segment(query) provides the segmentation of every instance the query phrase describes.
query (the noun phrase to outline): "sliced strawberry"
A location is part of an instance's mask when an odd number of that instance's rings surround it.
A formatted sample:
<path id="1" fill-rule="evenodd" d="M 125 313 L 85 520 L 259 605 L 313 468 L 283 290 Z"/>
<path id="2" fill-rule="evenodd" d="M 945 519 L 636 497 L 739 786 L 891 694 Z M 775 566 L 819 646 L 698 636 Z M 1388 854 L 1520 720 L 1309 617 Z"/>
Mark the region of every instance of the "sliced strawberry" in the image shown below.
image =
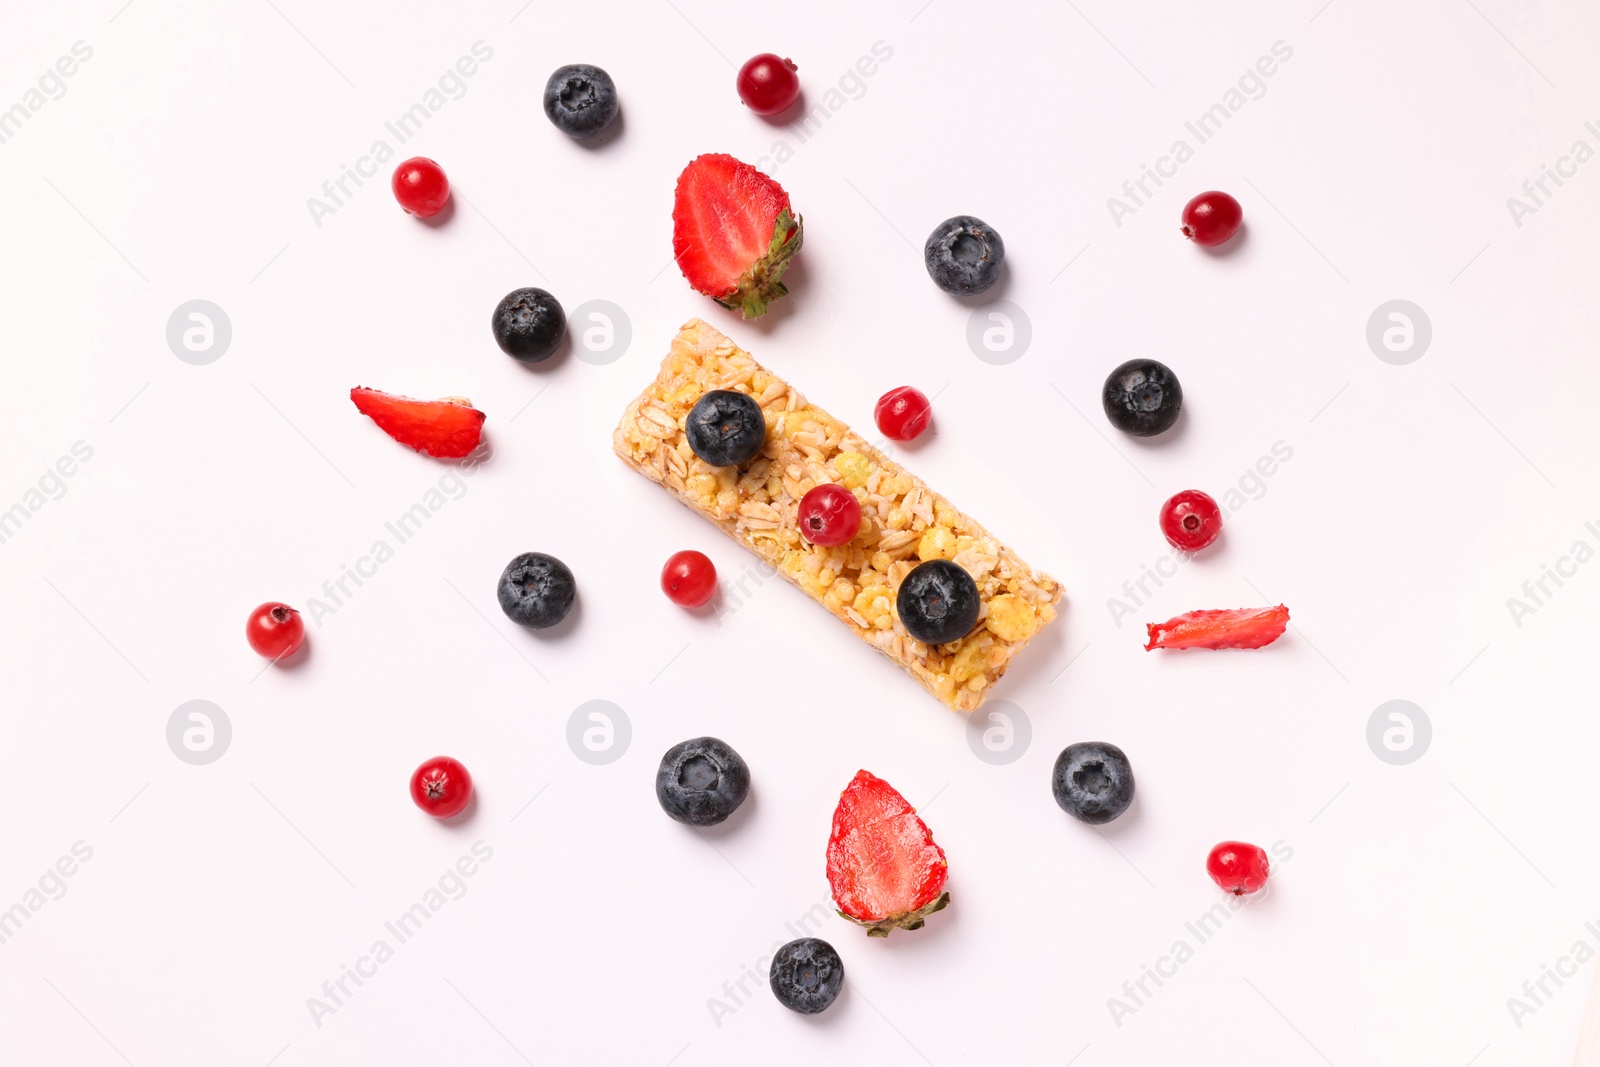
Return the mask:
<path id="1" fill-rule="evenodd" d="M 765 313 L 768 303 L 789 292 L 780 279 L 790 260 L 802 245 L 802 220 L 792 213 L 788 194 L 769 176 L 727 154 L 703 154 L 689 163 L 678 179 L 674 202 L 674 254 L 682 272 L 693 288 L 751 319 Z"/>
<path id="2" fill-rule="evenodd" d="M 1209 610 L 1192 611 L 1158 624 L 1146 624 L 1149 642 L 1144 649 L 1166 648 L 1253 649 L 1270 644 L 1283 634 L 1289 619 L 1289 610 L 1282 604 L 1269 608 Z"/>
<path id="3" fill-rule="evenodd" d="M 869 936 L 887 937 L 893 928 L 921 929 L 927 916 L 946 907 L 950 895 L 944 891 L 948 871 L 945 855 L 911 805 L 888 783 L 861 769 L 843 792 L 834 814 L 827 852 L 827 875 L 840 915 L 867 928 Z"/>
<path id="4" fill-rule="evenodd" d="M 381 429 L 400 443 L 436 458 L 462 458 L 470 454 L 480 443 L 485 414 L 473 408 L 465 398 L 453 397 L 432 401 L 420 401 L 362 387 L 351 389 L 350 397 L 359 411 L 373 419 Z"/>

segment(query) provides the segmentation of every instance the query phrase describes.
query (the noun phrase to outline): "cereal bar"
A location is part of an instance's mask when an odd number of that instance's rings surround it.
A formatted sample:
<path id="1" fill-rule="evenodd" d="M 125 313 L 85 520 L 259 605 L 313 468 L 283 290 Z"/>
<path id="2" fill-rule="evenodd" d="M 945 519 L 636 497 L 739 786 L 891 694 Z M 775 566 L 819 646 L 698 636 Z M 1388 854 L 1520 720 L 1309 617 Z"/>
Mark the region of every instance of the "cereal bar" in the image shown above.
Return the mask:
<path id="1" fill-rule="evenodd" d="M 614 434 L 614 450 L 627 464 L 662 486 L 759 556 L 909 673 L 950 708 L 966 713 L 980 706 L 1011 660 L 1055 615 L 1061 591 L 1057 581 L 1027 565 L 983 528 L 830 415 L 815 406 L 705 322 L 692 318 L 676 336 L 654 382 L 629 405 Z M 919 561 L 950 559 L 974 578 L 982 601 L 977 625 L 960 640 L 928 647 L 908 634 L 896 614 L 895 599 L 901 580 Z M 721 389 L 746 393 L 758 402 L 767 420 L 767 441 L 756 458 L 739 468 L 710 466 L 691 450 L 684 431 L 685 417 L 703 393 Z M 862 531 L 847 545 L 828 549 L 806 543 L 795 524 L 798 500 L 822 481 L 843 484 L 862 502 Z"/>

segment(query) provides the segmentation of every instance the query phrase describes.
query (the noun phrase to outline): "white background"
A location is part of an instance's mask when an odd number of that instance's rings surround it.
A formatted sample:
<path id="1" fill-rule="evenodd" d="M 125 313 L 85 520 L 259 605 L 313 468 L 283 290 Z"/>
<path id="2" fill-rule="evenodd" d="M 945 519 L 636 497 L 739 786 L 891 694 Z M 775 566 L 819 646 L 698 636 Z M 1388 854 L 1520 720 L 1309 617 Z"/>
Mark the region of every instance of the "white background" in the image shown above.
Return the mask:
<path id="1" fill-rule="evenodd" d="M 687 1063 L 1232 1063 L 1433 1065 L 1566 1063 L 1594 964 L 1516 1021 L 1506 1003 L 1600 922 L 1592 671 L 1597 566 L 1582 567 L 1518 627 L 1505 601 L 1594 532 L 1595 250 L 1600 164 L 1589 163 L 1517 227 L 1505 202 L 1599 120 L 1595 11 L 1581 4 L 1470 0 L 1188 3 L 813 3 L 782 8 L 691 0 L 341 4 L 100 0 L 15 10 L 0 41 L 0 106 L 10 106 L 80 39 L 94 55 L 0 150 L 5 409 L 0 508 L 18 502 L 77 440 L 94 453 L 0 550 L 5 804 L 0 909 L 20 901 L 78 840 L 94 853 L 0 950 L 0 1060 L 8 1064 Z M 898 457 L 1066 587 L 1065 610 L 996 692 L 1029 717 L 1031 745 L 1009 766 L 975 758 L 962 722 L 781 581 L 695 617 L 660 596 L 656 573 L 672 550 L 699 547 L 735 580 L 750 558 L 610 454 L 611 429 L 686 317 L 704 316 L 836 415 L 865 429 L 878 394 L 906 382 L 936 393 L 937 434 Z M 738 1004 L 724 993 L 827 894 L 822 856 L 837 791 L 865 766 L 919 805 L 949 858 L 952 905 L 920 931 L 877 942 L 830 914 L 821 930 L 844 957 L 851 986 L 825 1016 L 797 1017 L 748 979 Z M 794 155 L 773 169 L 806 221 L 791 297 L 760 323 L 739 323 L 669 267 L 672 183 L 700 151 L 766 156 L 782 140 Z M 312 635 L 304 662 L 263 671 L 241 635 L 250 608 L 272 598 L 304 607 L 453 468 L 396 446 L 349 405 L 353 384 L 425 397 L 464 393 L 486 412 L 494 457 Z M 1032 347 L 1007 367 L 981 363 L 964 340 L 973 307 L 938 292 L 919 263 L 926 232 L 953 213 L 979 214 L 1006 239 L 1004 297 L 1032 320 Z M 453 216 L 431 227 L 401 214 L 380 175 L 316 224 L 307 205 L 481 39 L 494 53 L 399 153 L 439 159 L 458 191 Z M 531 371 L 498 352 L 487 319 L 505 291 L 528 284 L 626 309 L 634 343 L 609 366 L 563 356 Z M 1280 441 L 1293 450 L 1208 551 L 1117 626 L 1106 601 L 1165 553 L 1155 512 L 1179 488 L 1225 493 Z M 726 738 L 754 768 L 749 810 L 705 836 L 666 819 L 651 792 L 659 753 L 699 733 Z M 813 107 L 880 41 L 893 52 L 805 140 L 738 103 L 733 65 L 769 48 L 794 57 Z M 1295 629 L 1258 653 L 1144 653 L 1141 624 L 1193 609 L 1283 601 Z M 1116 742 L 1138 774 L 1136 807 L 1100 834 L 1051 802 L 1049 766 L 1067 742 Z M 306 1005 L 480 839 L 493 859 L 320 1028 Z M 494 582 L 508 558 L 537 548 L 567 560 L 582 589 L 578 619 L 555 636 L 523 632 L 495 610 Z M 1147 443 L 1111 431 L 1096 398 L 1110 367 L 1136 355 L 1167 361 L 1186 389 L 1181 428 Z M 1184 927 L 1222 898 L 1202 869 L 1210 845 L 1234 837 L 1292 848 L 1269 893 L 1199 947 Z M 576 60 L 608 68 L 624 100 L 621 134 L 588 149 L 555 132 L 538 106 L 547 73 Z M 437 752 L 462 758 L 480 786 L 472 816 L 441 826 L 409 803 L 408 772 Z M 232 747 L 209 767 L 183 764 L 165 744 L 167 717 L 189 699 L 214 700 L 233 722 Z M 1395 297 L 1427 310 L 1433 346 L 1409 367 L 1380 363 L 1364 340 L 1368 315 Z M 180 363 L 164 339 L 172 309 L 200 297 L 226 309 L 233 344 L 208 367 Z M 1419 762 L 1391 767 L 1368 750 L 1368 716 L 1397 697 L 1426 709 L 1434 741 Z M 610 766 L 581 763 L 565 743 L 568 715 L 592 698 L 626 709 L 632 746 Z M 1182 202 L 1207 187 L 1239 196 L 1248 229 L 1222 256 L 1177 234 Z M 1293 55 L 1203 146 L 1184 130 L 1280 40 Z M 1181 137 L 1195 156 L 1118 227 L 1106 202 Z M 1183 937 L 1196 951 L 1136 1012 L 1115 1020 L 1107 1001 Z"/>

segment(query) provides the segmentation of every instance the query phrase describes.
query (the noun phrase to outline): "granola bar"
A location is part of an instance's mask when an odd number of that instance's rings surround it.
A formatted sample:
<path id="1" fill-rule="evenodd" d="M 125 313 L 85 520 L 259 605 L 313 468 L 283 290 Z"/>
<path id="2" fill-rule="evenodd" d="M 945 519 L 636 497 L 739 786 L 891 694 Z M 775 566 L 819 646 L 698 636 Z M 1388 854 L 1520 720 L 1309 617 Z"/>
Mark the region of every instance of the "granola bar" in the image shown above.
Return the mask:
<path id="1" fill-rule="evenodd" d="M 693 318 L 681 328 L 654 381 L 628 407 L 613 436 L 615 452 L 633 468 L 676 494 L 679 499 L 758 555 L 904 669 L 950 708 L 966 713 L 980 706 L 1015 654 L 1055 617 L 1061 590 L 1057 581 L 1027 565 L 983 528 L 830 415 L 815 406 L 705 322 Z M 960 640 L 930 647 L 908 635 L 896 615 L 895 599 L 901 580 L 919 561 L 949 558 L 974 577 L 982 602 L 977 626 Z M 757 400 L 767 419 L 767 440 L 759 456 L 741 468 L 712 467 L 693 454 L 684 433 L 685 417 L 702 394 L 717 389 L 740 390 Z M 856 539 L 830 549 L 806 543 L 795 524 L 799 499 L 821 482 L 841 483 L 861 500 L 864 522 Z"/>

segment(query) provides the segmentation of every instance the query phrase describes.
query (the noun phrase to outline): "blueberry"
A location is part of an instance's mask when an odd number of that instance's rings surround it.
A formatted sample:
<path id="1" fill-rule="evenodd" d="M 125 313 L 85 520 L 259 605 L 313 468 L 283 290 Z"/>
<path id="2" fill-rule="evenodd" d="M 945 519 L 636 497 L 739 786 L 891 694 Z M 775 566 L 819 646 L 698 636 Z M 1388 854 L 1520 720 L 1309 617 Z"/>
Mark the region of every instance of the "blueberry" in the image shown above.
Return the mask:
<path id="1" fill-rule="evenodd" d="M 750 771 L 744 760 L 726 743 L 714 737 L 700 737 L 683 742 L 670 748 L 663 757 L 656 776 L 656 793 L 663 810 L 675 820 L 694 826 L 710 826 L 723 822 L 741 805 L 750 790 Z"/>
<path id="2" fill-rule="evenodd" d="M 834 948 L 824 940 L 808 937 L 794 940 L 782 946 L 772 958 L 769 977 L 771 989 L 780 1003 L 794 1011 L 805 1014 L 817 1014 L 830 1007 L 843 987 L 844 971 L 842 961 Z"/>
<path id="3" fill-rule="evenodd" d="M 749 395 L 729 390 L 714 390 L 701 397 L 687 415 L 685 431 L 691 448 L 697 456 L 712 466 L 739 466 L 753 459 L 760 451 L 766 440 L 766 423 L 760 407 Z"/>
<path id="4" fill-rule="evenodd" d="M 960 639 L 970 632 L 978 619 L 980 600 L 976 584 L 964 568 L 948 560 L 935 559 L 921 563 L 905 576 L 898 591 L 896 605 L 902 624 L 913 638 L 930 645 L 942 644 Z"/>
<path id="5" fill-rule="evenodd" d="M 989 289 L 997 280 L 1004 257 L 1004 245 L 998 233 L 980 219 L 964 215 L 950 218 L 938 225 L 926 240 L 924 251 L 925 265 L 934 282 L 945 292 L 962 295 L 979 294 Z"/>
<path id="6" fill-rule="evenodd" d="M 1182 402 L 1182 390 L 1178 379 L 1168 367 L 1154 360 L 1136 359 L 1120 364 L 1106 379 L 1102 399 L 1105 412 L 1112 424 L 1130 435 L 1144 437 L 1159 434 L 1170 428 L 1178 417 Z"/>
<path id="7" fill-rule="evenodd" d="M 515 290 L 505 296 L 496 307 L 491 320 L 492 329 L 496 342 L 504 352 L 523 362 L 533 363 L 542 362 L 555 352 L 565 335 L 566 325 L 563 309 L 554 296 L 541 288 L 529 287 Z"/>
<path id="8" fill-rule="evenodd" d="M 558 68 L 550 77 L 544 90 L 543 103 L 545 113 L 552 123 L 563 132 L 577 139 L 586 139 L 597 135 L 613 122 L 618 112 L 618 99 L 614 82 L 603 69 L 588 64 L 574 64 Z"/>
<path id="9" fill-rule="evenodd" d="M 1100 742 L 1082 742 L 1067 746 L 1056 760 L 1052 774 L 1052 788 L 1055 799 L 1061 808 L 1086 823 L 1102 824 L 1113 820 L 1125 811 L 1133 799 L 1135 784 L 1131 766 L 1125 754 L 1116 745 Z"/>
<path id="10" fill-rule="evenodd" d="M 498 599 L 504 613 L 515 622 L 531 628 L 541 629 L 556 625 L 569 613 L 576 595 L 575 579 L 570 569 L 558 559 L 542 553 L 532 552 L 518 555 L 504 569 L 498 585 Z"/>

